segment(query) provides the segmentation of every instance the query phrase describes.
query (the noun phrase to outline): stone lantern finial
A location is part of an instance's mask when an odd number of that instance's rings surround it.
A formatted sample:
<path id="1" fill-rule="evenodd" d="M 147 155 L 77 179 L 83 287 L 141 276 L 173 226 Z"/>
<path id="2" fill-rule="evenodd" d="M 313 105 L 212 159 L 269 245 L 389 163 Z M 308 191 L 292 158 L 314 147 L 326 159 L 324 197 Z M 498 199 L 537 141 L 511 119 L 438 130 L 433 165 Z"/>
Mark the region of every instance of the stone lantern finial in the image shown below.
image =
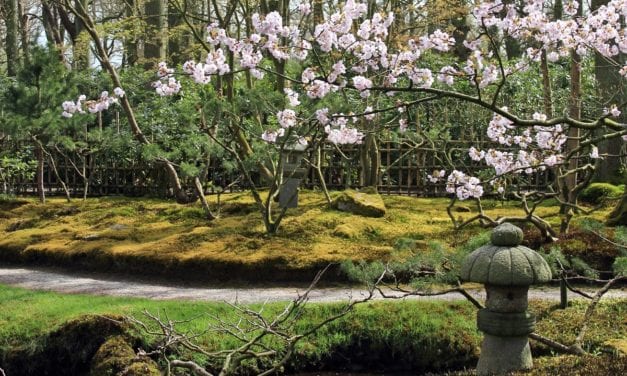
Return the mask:
<path id="1" fill-rule="evenodd" d="M 485 335 L 477 368 L 478 375 L 486 375 L 503 374 L 510 371 L 528 369 L 532 368 L 532 359 L 527 336 L 535 329 L 535 317 L 527 311 L 528 299 L 527 294 L 530 285 L 548 282 L 551 278 L 551 271 L 545 260 L 536 252 L 522 245 L 523 233 L 521 229 L 509 223 L 504 223 L 495 228 L 491 235 L 491 243 L 474 251 L 466 257 L 462 265 L 461 276 L 462 280 L 483 283 L 487 291 L 486 307 L 478 312 L 477 321 L 478 327 Z"/>

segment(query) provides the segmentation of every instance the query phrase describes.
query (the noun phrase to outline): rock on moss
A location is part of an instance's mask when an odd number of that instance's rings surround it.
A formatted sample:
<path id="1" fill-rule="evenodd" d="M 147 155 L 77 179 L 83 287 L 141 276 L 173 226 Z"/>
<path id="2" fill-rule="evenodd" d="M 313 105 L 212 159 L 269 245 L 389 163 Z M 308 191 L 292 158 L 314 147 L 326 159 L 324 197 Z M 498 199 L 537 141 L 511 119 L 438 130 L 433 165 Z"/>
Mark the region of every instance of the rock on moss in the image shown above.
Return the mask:
<path id="1" fill-rule="evenodd" d="M 383 217 L 386 213 L 385 205 L 380 195 L 376 193 L 365 193 L 349 189 L 342 192 L 342 193 L 333 203 L 333 207 L 339 210 L 366 217 Z"/>

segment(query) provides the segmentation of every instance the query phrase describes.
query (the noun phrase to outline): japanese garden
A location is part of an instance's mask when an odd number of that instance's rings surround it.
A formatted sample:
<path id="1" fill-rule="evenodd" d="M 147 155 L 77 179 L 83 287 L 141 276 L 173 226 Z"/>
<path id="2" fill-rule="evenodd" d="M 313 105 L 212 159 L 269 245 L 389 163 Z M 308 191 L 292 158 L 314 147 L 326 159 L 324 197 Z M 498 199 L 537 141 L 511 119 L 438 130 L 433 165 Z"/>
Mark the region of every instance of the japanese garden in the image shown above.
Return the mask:
<path id="1" fill-rule="evenodd" d="M 338 0 L 0 0 L 0 376 L 52 375 L 129 376 L 150 375 L 618 375 L 627 372 L 627 0 Z"/>

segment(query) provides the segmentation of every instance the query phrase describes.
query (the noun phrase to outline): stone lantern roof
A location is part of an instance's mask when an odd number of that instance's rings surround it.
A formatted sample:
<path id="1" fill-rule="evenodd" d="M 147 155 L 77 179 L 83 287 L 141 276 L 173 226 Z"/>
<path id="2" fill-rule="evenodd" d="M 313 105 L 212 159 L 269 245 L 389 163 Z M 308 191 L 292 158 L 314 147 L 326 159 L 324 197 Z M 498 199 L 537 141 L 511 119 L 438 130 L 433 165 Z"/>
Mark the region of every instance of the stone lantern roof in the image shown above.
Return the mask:
<path id="1" fill-rule="evenodd" d="M 545 260 L 535 251 L 527 247 L 520 245 L 523 239 L 523 234 L 521 229 L 509 223 L 503 223 L 494 229 L 491 236 L 491 244 L 483 246 L 474 251 L 465 258 L 461 271 L 461 279 L 465 281 L 476 282 L 488 285 L 503 286 L 527 286 L 542 283 L 551 280 L 552 275 L 549 267 Z"/>

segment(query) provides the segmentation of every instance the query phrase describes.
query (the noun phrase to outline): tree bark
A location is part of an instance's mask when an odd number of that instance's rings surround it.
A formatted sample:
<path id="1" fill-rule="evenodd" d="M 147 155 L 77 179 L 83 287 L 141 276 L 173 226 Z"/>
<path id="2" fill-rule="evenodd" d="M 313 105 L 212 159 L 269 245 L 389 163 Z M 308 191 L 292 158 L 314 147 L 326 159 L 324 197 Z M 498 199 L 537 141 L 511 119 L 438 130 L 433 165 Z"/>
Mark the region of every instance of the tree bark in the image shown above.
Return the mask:
<path id="1" fill-rule="evenodd" d="M 599 112 L 602 112 L 606 108 L 610 108 L 612 104 L 619 105 L 627 101 L 627 94 L 626 89 L 623 84 L 624 81 L 619 73 L 619 68 L 608 59 L 596 52 L 595 57 L 595 76 L 597 83 L 597 96 L 601 102 Z M 620 172 L 622 165 L 620 156 L 624 141 L 619 137 L 615 137 L 598 144 L 599 152 L 604 158 L 597 161 L 594 180 L 605 182 L 620 183 Z M 591 9 L 593 11 L 608 3 L 608 0 L 592 0 Z M 627 112 L 623 111 L 623 113 L 618 120 L 622 123 L 627 122 Z M 614 60 L 619 61 L 625 61 L 625 55 L 621 54 Z M 604 131 L 602 128 L 599 132 L 600 137 Z"/>
<path id="2" fill-rule="evenodd" d="M 572 53 L 571 69 L 569 109 L 569 117 L 579 120 L 581 117 L 581 58 L 574 50 Z M 565 164 L 565 169 L 573 172 L 564 176 L 561 186 L 561 200 L 567 204 L 576 205 L 577 201 L 577 194 L 576 190 L 578 174 L 576 170 L 578 166 L 578 158 L 579 154 L 574 154 Z M 573 127 L 569 127 L 567 134 L 568 139 L 565 144 L 564 153 L 566 156 L 571 151 L 576 149 L 579 145 L 580 129 Z M 560 233 L 563 234 L 568 232 L 570 221 L 574 213 L 573 206 L 567 205 L 562 205 L 561 212 L 562 216 L 560 228 Z"/>
<path id="3" fill-rule="evenodd" d="M 42 204 L 46 202 L 44 183 L 44 167 L 45 157 L 44 152 L 41 146 L 37 142 L 35 149 L 35 153 L 37 161 L 36 183 L 38 196 L 40 201 Z"/>
<path id="4" fill-rule="evenodd" d="M 74 33 L 72 34 L 73 52 L 73 65 L 74 69 L 81 70 L 89 68 L 89 42 L 80 39 L 80 35 L 85 29 L 83 21 L 80 17 L 75 17 L 74 22 Z M 88 5 L 88 0 L 75 0 L 75 6 L 77 9 L 81 8 L 87 11 Z"/>
<path id="5" fill-rule="evenodd" d="M 17 73 L 19 65 L 18 38 L 19 33 L 18 8 L 18 0 L 4 0 L 3 5 L 6 15 L 6 38 L 5 38 L 7 62 L 7 72 L 8 76 L 15 76 Z"/>
<path id="6" fill-rule="evenodd" d="M 135 34 L 124 39 L 124 64 L 128 66 L 133 66 L 139 60 L 140 54 L 138 40 L 138 38 Z M 138 6 L 136 0 L 125 0 L 125 11 L 126 17 L 135 17 L 139 16 Z"/>
<path id="7" fill-rule="evenodd" d="M 147 0 L 144 6 L 146 23 L 149 28 L 148 33 L 150 37 L 145 41 L 144 50 L 144 57 L 146 60 L 145 64 L 147 68 L 153 68 L 155 62 L 165 61 L 167 57 L 167 49 L 168 43 L 167 34 L 167 15 L 168 13 L 167 0 Z"/>
<path id="8" fill-rule="evenodd" d="M 361 156 L 360 160 L 361 164 L 361 173 L 362 171 L 360 182 L 363 187 L 372 187 L 377 188 L 379 180 L 380 158 L 376 137 L 373 133 L 368 133 L 362 148 L 361 149 Z"/>
<path id="9" fill-rule="evenodd" d="M 29 15 L 24 10 L 22 5 L 18 0 L 18 13 L 20 20 L 20 32 L 22 52 L 22 63 L 26 66 L 28 66 L 30 62 L 29 47 Z"/>

